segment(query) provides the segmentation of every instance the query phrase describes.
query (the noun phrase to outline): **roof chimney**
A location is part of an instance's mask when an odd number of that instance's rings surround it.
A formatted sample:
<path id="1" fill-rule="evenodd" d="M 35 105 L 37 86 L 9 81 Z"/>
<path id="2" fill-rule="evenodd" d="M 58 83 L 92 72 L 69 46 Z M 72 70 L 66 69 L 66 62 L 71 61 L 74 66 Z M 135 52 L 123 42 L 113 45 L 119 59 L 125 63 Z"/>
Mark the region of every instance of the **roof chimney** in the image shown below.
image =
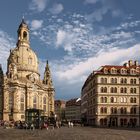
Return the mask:
<path id="1" fill-rule="evenodd" d="M 135 67 L 136 66 L 140 65 L 139 64 L 137 60 L 135 61 L 134 62 Z"/>
<path id="2" fill-rule="evenodd" d="M 128 61 L 129 66 L 132 66 L 133 65 L 133 61 L 131 60 Z"/>

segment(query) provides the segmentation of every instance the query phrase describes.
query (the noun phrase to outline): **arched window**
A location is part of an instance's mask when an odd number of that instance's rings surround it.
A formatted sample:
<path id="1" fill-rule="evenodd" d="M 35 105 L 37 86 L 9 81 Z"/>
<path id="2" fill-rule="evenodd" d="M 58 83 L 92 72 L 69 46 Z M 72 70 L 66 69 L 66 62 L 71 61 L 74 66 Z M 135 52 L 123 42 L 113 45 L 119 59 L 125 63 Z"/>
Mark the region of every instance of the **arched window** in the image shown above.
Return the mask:
<path id="1" fill-rule="evenodd" d="M 123 88 L 121 86 L 120 92 L 123 93 Z"/>
<path id="2" fill-rule="evenodd" d="M 24 103 L 25 105 L 24 101 L 25 103 L 24 99 L 25 101 L 24 96 L 25 95 L 21 94 L 20 99 L 20 110 L 23 111 L 24 111 Z"/>
<path id="3" fill-rule="evenodd" d="M 101 103 L 105 102 L 104 101 L 104 98 L 102 96 L 101 98 Z"/>
<path id="4" fill-rule="evenodd" d="M 121 106 L 120 113 L 123 114 L 123 108 Z"/>
<path id="5" fill-rule="evenodd" d="M 43 97 L 43 109 L 46 113 L 46 97 Z"/>
<path id="6" fill-rule="evenodd" d="M 134 84 L 136 84 L 136 79 L 134 79 Z"/>
<path id="7" fill-rule="evenodd" d="M 101 78 L 101 83 L 104 83 L 104 78 Z"/>
<path id="8" fill-rule="evenodd" d="M 136 103 L 136 98 L 133 98 L 133 103 Z"/>
<path id="9" fill-rule="evenodd" d="M 111 114 L 115 113 L 114 112 L 114 110 L 112 106 L 111 108 Z"/>
<path id="10" fill-rule="evenodd" d="M 114 114 L 117 114 L 117 108 L 115 106 L 114 110 Z"/>
<path id="11" fill-rule="evenodd" d="M 123 103 L 123 97 L 120 98 L 121 103 Z"/>
<path id="12" fill-rule="evenodd" d="M 105 117 L 104 122 L 105 127 L 107 124 L 107 119 Z"/>
<path id="13" fill-rule="evenodd" d="M 33 108 L 35 108 L 36 110 L 37 106 L 37 99 L 35 95 L 33 98 Z"/>
<path id="14" fill-rule="evenodd" d="M 103 113 L 104 111 L 103 107 L 101 107 L 100 112 Z"/>
<path id="15" fill-rule="evenodd" d="M 131 96 L 130 101 L 130 103 L 133 103 L 133 98 Z"/>
<path id="16" fill-rule="evenodd" d="M 130 84 L 133 84 L 133 79 L 131 79 L 130 82 Z"/>
<path id="17" fill-rule="evenodd" d="M 117 78 L 115 78 L 115 83 L 117 83 Z"/>
<path id="18" fill-rule="evenodd" d="M 114 103 L 114 99 L 115 98 L 111 97 L 110 102 L 113 103 Z"/>
<path id="19" fill-rule="evenodd" d="M 123 111 L 125 115 L 127 113 L 127 109 L 128 108 L 124 107 L 124 111 Z"/>
<path id="20" fill-rule="evenodd" d="M 127 112 L 127 108 L 126 107 L 122 108 L 124 107 L 121 107 L 120 112 L 122 114 L 126 114 Z"/>
<path id="21" fill-rule="evenodd" d="M 114 83 L 114 78 L 111 78 L 111 83 Z"/>
<path id="22" fill-rule="evenodd" d="M 107 113 L 107 109 L 108 108 L 104 107 L 104 113 Z"/>
<path id="23" fill-rule="evenodd" d="M 136 107 L 132 107 L 130 110 L 130 114 L 136 114 Z"/>
<path id="24" fill-rule="evenodd" d="M 127 83 L 127 79 L 125 77 L 124 81 L 125 85 Z"/>
<path id="25" fill-rule="evenodd" d="M 101 87 L 101 93 L 103 93 L 104 89 L 105 88 Z"/>
<path id="26" fill-rule="evenodd" d="M 131 88 L 130 91 L 130 93 L 133 93 L 133 88 Z"/>
<path id="27" fill-rule="evenodd" d="M 117 93 L 117 88 L 115 86 L 114 91 L 114 93 Z"/>
<path id="28" fill-rule="evenodd" d="M 134 107 L 133 110 L 134 114 L 136 114 L 136 107 Z"/>
<path id="29" fill-rule="evenodd" d="M 23 33 L 23 39 L 27 40 L 27 32 L 25 30 Z"/>
<path id="30" fill-rule="evenodd" d="M 124 93 L 127 93 L 127 88 L 124 88 Z"/>
<path id="31" fill-rule="evenodd" d="M 114 98 L 114 102 L 117 102 L 117 98 L 115 96 Z"/>
<path id="32" fill-rule="evenodd" d="M 100 119 L 100 125 L 103 126 L 103 119 Z"/>
<path id="33" fill-rule="evenodd" d="M 124 97 L 123 100 L 124 103 L 128 102 L 126 101 L 126 97 Z"/>
<path id="34" fill-rule="evenodd" d="M 107 83 L 107 78 L 104 79 L 105 83 Z"/>
<path id="35" fill-rule="evenodd" d="M 117 108 L 115 107 L 111 107 L 111 114 L 117 114 Z"/>
<path id="36" fill-rule="evenodd" d="M 107 87 L 104 87 L 104 92 L 107 93 Z"/>
<path id="37" fill-rule="evenodd" d="M 107 102 L 107 97 L 104 97 L 104 100 L 106 104 Z"/>
<path id="38" fill-rule="evenodd" d="M 123 83 L 123 78 L 121 78 L 120 83 Z"/>
<path id="39" fill-rule="evenodd" d="M 134 93 L 136 93 L 136 88 L 132 89 L 134 90 Z"/>
<path id="40" fill-rule="evenodd" d="M 111 87 L 110 92 L 113 93 L 113 87 Z"/>

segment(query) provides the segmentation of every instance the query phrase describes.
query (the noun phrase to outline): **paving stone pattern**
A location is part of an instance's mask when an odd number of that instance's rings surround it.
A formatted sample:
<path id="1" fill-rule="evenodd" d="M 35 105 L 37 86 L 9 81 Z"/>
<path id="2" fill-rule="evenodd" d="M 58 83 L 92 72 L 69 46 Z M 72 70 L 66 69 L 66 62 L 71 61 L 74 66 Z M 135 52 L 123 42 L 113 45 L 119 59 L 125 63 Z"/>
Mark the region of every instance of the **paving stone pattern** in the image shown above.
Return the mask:
<path id="1" fill-rule="evenodd" d="M 71 128 L 63 127 L 59 129 L 54 129 L 45 130 L 47 129 L 39 130 L 28 130 L 10 129 L 6 129 L 0 128 L 0 140 L 140 140 L 140 129 L 125 129 L 127 130 L 119 129 L 114 129 L 100 128 L 82 127 L 77 127 Z"/>

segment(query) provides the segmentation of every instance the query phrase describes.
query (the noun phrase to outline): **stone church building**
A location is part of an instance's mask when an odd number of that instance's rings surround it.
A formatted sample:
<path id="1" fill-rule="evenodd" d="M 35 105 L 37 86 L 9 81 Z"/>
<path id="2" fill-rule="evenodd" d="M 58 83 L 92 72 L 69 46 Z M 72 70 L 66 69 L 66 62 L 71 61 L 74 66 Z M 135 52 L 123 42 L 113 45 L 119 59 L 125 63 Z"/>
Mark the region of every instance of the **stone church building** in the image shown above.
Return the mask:
<path id="1" fill-rule="evenodd" d="M 38 68 L 38 59 L 35 53 L 31 48 L 30 45 L 29 34 L 29 30 L 28 26 L 25 22 L 23 18 L 21 23 L 22 24 L 20 24 L 17 32 L 18 34 L 18 38 L 16 46 L 17 47 L 12 50 L 10 50 L 10 54 L 8 59 L 7 62 L 7 71 L 5 76 L 4 74 L 1 65 L 0 66 L 0 119 L 7 120 L 25 120 L 25 110 L 28 109 L 37 109 L 42 110 L 43 114 L 41 115 L 46 116 L 50 116 L 51 113 L 54 112 L 54 93 L 55 91 L 52 82 L 51 75 L 48 63 L 48 61 L 47 61 L 43 80 L 40 79 L 40 76 Z"/>

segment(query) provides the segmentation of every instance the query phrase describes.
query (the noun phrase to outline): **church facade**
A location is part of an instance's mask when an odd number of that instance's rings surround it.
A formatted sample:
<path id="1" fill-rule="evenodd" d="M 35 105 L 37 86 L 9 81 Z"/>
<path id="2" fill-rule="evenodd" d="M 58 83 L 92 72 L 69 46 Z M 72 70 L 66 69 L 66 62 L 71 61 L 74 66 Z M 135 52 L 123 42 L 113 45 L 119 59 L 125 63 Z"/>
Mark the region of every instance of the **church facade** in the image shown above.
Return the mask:
<path id="1" fill-rule="evenodd" d="M 43 111 L 43 116 L 50 116 L 50 114 L 54 112 L 54 95 L 55 91 L 53 85 L 51 77 L 50 69 L 47 61 L 43 80 L 40 79 L 40 76 L 38 68 L 38 59 L 34 51 L 32 50 L 30 46 L 29 35 L 29 30 L 28 26 L 23 19 L 20 25 L 19 26 L 17 33 L 18 33 L 18 38 L 16 46 L 17 47 L 12 50 L 10 50 L 10 54 L 8 59 L 7 62 L 7 69 L 6 76 L 3 72 L 1 65 L 0 66 L 0 119 L 7 120 L 25 120 L 25 111 L 28 109 L 38 109 Z"/>

